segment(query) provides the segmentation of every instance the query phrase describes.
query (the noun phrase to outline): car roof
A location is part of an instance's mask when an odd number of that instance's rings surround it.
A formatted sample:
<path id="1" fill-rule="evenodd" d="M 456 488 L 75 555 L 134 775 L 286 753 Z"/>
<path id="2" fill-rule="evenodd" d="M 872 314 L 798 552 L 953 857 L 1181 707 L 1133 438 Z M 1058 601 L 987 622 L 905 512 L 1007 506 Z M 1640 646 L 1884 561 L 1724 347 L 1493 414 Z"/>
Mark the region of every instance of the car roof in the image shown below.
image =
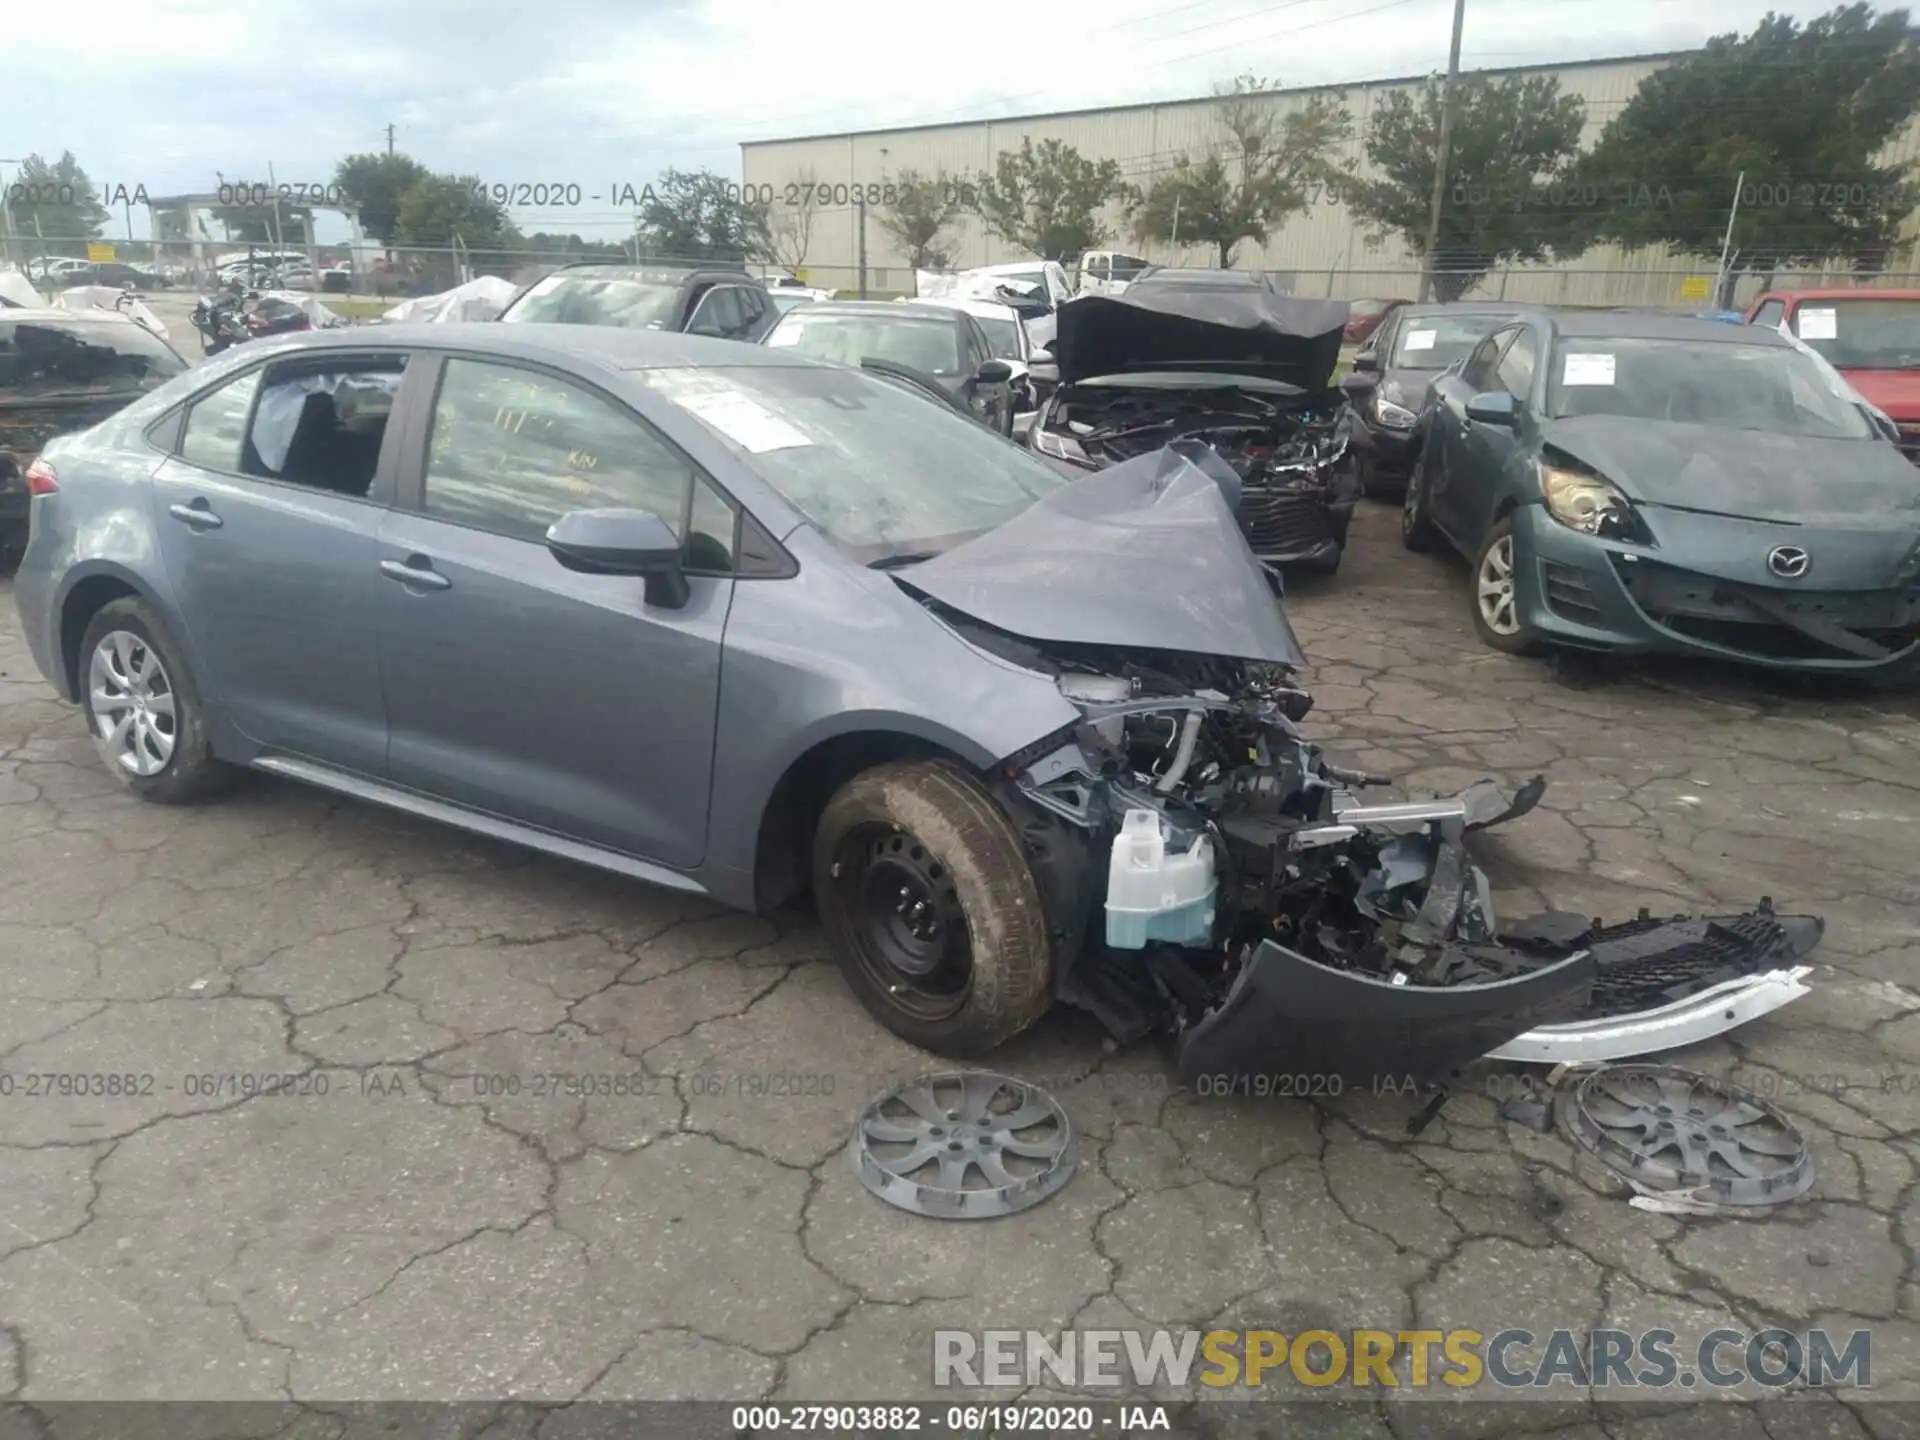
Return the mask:
<path id="1" fill-rule="evenodd" d="M 1554 311 L 1545 316 L 1556 333 L 1563 338 L 1659 339 L 1708 343 L 1793 348 L 1792 343 L 1769 326 L 1733 326 L 1721 321 L 1643 311 Z"/>
<path id="2" fill-rule="evenodd" d="M 35 323 L 68 322 L 103 319 L 129 324 L 139 324 L 131 316 L 117 310 L 85 308 L 77 310 L 51 306 L 41 307 L 24 307 L 0 306 L 0 322 L 30 321 Z"/>
<path id="3" fill-rule="evenodd" d="M 957 307 L 918 301 L 903 302 L 899 301 L 854 300 L 850 301 L 815 301 L 808 307 L 810 315 L 833 314 L 858 314 L 875 313 L 890 317 L 914 316 L 951 322 Z"/>
<path id="4" fill-rule="evenodd" d="M 386 348 L 401 346 L 476 352 L 496 357 L 551 363 L 584 363 L 618 371 L 657 368 L 766 366 L 778 368 L 815 363 L 784 349 L 768 349 L 731 340 L 618 326 L 482 321 L 444 323 L 424 322 L 337 327 L 287 336 L 282 356 L 310 350 Z"/>
<path id="5" fill-rule="evenodd" d="M 1770 290 L 1765 295 L 1802 300 L 1882 299 L 1902 301 L 1920 301 L 1920 289 L 1890 289 L 1855 287 L 1830 287 L 1822 288 Z"/>
<path id="6" fill-rule="evenodd" d="M 915 307 L 961 311 L 979 318 L 1019 321 L 1019 311 L 1012 306 L 979 297 L 935 297 L 908 301 L 892 302 L 895 310 Z"/>
<path id="7" fill-rule="evenodd" d="M 1544 307 L 1517 302 L 1495 301 L 1482 302 L 1470 301 L 1456 301 L 1441 303 L 1407 304 L 1397 307 L 1394 312 L 1395 318 L 1411 318 L 1477 315 L 1487 315 L 1504 317 L 1542 312 Z"/>
<path id="8" fill-rule="evenodd" d="M 744 263 L 715 260 L 690 261 L 644 257 L 639 260 L 602 258 L 587 258 L 557 266 L 552 274 L 597 269 L 620 270 L 654 270 L 679 272 L 689 276 L 705 272 L 719 273 L 751 280 L 758 279 L 748 272 Z"/>

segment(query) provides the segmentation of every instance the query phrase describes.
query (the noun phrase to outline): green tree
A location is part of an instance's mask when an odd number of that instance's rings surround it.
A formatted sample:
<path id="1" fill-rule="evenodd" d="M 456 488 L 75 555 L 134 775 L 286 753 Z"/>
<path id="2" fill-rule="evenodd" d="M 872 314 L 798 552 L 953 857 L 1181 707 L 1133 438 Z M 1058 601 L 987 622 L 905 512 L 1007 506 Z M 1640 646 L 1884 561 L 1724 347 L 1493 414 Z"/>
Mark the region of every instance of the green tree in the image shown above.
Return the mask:
<path id="1" fill-rule="evenodd" d="M 1281 115 L 1275 102 L 1273 82 L 1243 75 L 1218 95 L 1217 120 L 1220 134 L 1211 152 L 1197 162 L 1185 154 L 1147 188 L 1135 216 L 1134 234 L 1137 241 L 1156 240 L 1169 245 L 1204 243 L 1215 247 L 1220 268 L 1232 267 L 1235 249 L 1246 239 L 1263 245 L 1293 215 L 1306 209 L 1323 187 L 1340 172 L 1329 154 L 1352 135 L 1352 119 L 1341 95 L 1315 96 L 1300 108 Z"/>
<path id="2" fill-rule="evenodd" d="M 906 253 L 910 267 L 917 269 L 947 269 L 953 264 L 947 231 L 962 213 L 966 184 L 942 170 L 929 177 L 911 169 L 901 171 L 886 182 L 896 197 L 878 211 L 875 217 L 880 228 Z"/>
<path id="3" fill-rule="evenodd" d="M 360 153 L 346 156 L 336 166 L 334 182 L 345 197 L 358 207 L 360 223 L 367 234 L 384 246 L 397 244 L 401 197 L 416 184 L 431 177 L 427 167 L 405 154 Z"/>
<path id="4" fill-rule="evenodd" d="M 52 163 L 37 153 L 26 156 L 5 194 L 9 233 L 33 239 L 44 237 L 49 252 L 84 256 L 86 241 L 99 238 L 110 214 L 100 200 L 99 190 L 69 150 Z"/>
<path id="5" fill-rule="evenodd" d="M 686 171 L 670 168 L 641 195 L 636 231 L 643 253 L 667 258 L 744 260 L 771 257 L 772 243 L 767 207 L 746 202 L 738 184 L 708 170 Z"/>
<path id="6" fill-rule="evenodd" d="M 447 252 L 424 259 L 422 268 L 437 280 L 452 284 L 457 278 L 458 261 L 452 250 L 463 247 L 474 271 L 510 273 L 522 263 L 521 242 L 503 207 L 485 194 L 483 183 L 477 176 L 430 176 L 415 182 L 400 196 L 394 245 Z"/>
<path id="7" fill-rule="evenodd" d="M 1630 246 L 1659 245 L 1672 253 L 1719 254 L 1737 182 L 1742 196 L 1732 235 L 1736 269 L 1770 273 L 1777 267 L 1845 257 L 1863 266 L 1883 265 L 1916 201 L 1909 167 L 1876 160 L 1920 108 L 1920 53 L 1905 9 L 1876 14 L 1867 4 L 1852 4 L 1802 24 L 1769 13 L 1750 34 L 1716 36 L 1698 53 L 1649 75 L 1606 128 L 1577 171 L 1583 190 L 1600 196 L 1586 238 Z"/>
<path id="8" fill-rule="evenodd" d="M 1431 76 L 1420 89 L 1388 92 L 1368 124 L 1365 151 L 1377 175 L 1346 187 L 1347 202 L 1372 229 L 1370 244 L 1395 235 L 1432 271 L 1437 298 L 1450 301 L 1465 293 L 1489 270 L 1510 262 L 1540 260 L 1573 238 L 1566 224 L 1569 171 L 1576 160 L 1586 107 L 1579 97 L 1562 93 L 1554 77 L 1466 75 L 1456 84 L 1449 164 L 1434 255 L 1425 254 L 1444 92 L 1443 82 Z"/>
<path id="9" fill-rule="evenodd" d="M 970 201 L 990 232 L 1041 258 L 1065 262 L 1111 238 L 1112 231 L 1101 218 L 1100 211 L 1113 201 L 1130 206 L 1138 197 L 1113 159 L 1091 161 L 1067 143 L 1049 137 L 1036 145 L 1030 137 L 1023 137 L 1019 150 L 998 153 L 993 171 L 971 183 L 963 199 Z"/>
<path id="10" fill-rule="evenodd" d="M 627 246 L 617 242 L 588 240 L 575 233 L 535 232 L 523 238 L 522 247 L 529 253 L 557 257 L 578 257 L 582 259 L 613 259 L 630 258 L 631 252 Z"/>

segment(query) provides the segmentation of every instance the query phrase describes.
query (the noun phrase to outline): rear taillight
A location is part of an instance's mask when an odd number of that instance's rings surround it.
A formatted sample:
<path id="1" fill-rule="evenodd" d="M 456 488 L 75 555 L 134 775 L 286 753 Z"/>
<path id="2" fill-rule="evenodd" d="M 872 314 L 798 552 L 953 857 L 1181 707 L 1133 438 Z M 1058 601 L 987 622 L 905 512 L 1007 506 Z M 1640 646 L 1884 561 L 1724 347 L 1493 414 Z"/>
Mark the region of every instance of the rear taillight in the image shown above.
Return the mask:
<path id="1" fill-rule="evenodd" d="M 52 465 L 46 459 L 38 459 L 26 471 L 24 478 L 28 493 L 32 496 L 42 496 L 54 493 L 58 490 L 57 475 Z"/>

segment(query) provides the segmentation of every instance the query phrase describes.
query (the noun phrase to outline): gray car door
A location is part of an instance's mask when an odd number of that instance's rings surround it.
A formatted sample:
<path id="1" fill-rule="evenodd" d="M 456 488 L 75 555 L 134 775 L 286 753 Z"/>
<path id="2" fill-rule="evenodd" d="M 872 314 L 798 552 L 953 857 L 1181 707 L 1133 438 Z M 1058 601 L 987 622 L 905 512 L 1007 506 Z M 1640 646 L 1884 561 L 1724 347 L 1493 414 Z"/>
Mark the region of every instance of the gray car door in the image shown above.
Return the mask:
<path id="1" fill-rule="evenodd" d="M 1455 512 L 1447 528 L 1465 548 L 1477 550 L 1492 522 L 1494 509 L 1512 484 L 1510 472 L 1521 459 L 1522 445 L 1520 426 L 1525 425 L 1538 355 L 1538 342 L 1530 330 L 1522 327 L 1504 347 L 1490 381 L 1482 390 L 1511 393 L 1516 405 L 1514 427 L 1470 421 L 1462 438 L 1460 463 L 1454 467 L 1453 498 Z"/>
<path id="2" fill-rule="evenodd" d="M 390 730 L 390 770 L 395 781 L 461 804 L 671 867 L 692 868 L 704 855 L 723 631 L 732 596 L 733 508 L 706 476 L 626 405 L 572 376 L 518 364 L 450 356 L 432 398 L 410 424 L 400 495 L 379 533 L 380 657 Z M 689 596 L 678 608 L 648 605 L 641 578 L 581 573 L 563 568 L 542 542 L 553 520 L 582 508 L 641 508 L 664 518 L 688 544 Z"/>
<path id="3" fill-rule="evenodd" d="M 1500 357 L 1517 331 L 1510 328 L 1495 331 L 1476 347 L 1458 371 L 1447 373 L 1435 382 L 1432 425 L 1433 449 L 1427 480 L 1429 513 L 1437 525 L 1462 547 L 1472 544 L 1472 536 L 1462 533 L 1462 518 L 1469 508 L 1461 494 L 1473 484 L 1466 472 L 1473 462 L 1473 431 L 1482 427 L 1466 418 L 1466 404 L 1476 395 L 1496 386 L 1494 377 Z"/>
<path id="4" fill-rule="evenodd" d="M 208 703 L 264 751 L 308 757 L 374 776 L 385 768 L 386 727 L 376 647 L 376 533 L 392 492 L 398 452 L 388 422 L 408 359 L 400 353 L 356 355 L 327 351 L 254 368 L 198 398 L 187 413 L 177 449 L 151 480 L 162 555 L 182 620 L 204 673 L 197 677 Z"/>

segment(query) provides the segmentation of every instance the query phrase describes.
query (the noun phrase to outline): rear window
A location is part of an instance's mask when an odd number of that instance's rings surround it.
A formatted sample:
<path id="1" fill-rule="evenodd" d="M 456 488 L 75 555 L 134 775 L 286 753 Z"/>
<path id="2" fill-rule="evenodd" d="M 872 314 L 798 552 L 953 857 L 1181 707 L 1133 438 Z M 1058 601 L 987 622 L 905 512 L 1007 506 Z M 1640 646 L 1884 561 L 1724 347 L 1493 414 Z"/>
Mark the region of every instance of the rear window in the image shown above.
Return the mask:
<path id="1" fill-rule="evenodd" d="M 188 368 L 186 362 L 163 341 L 130 320 L 77 318 L 53 321 L 0 318 L 0 402 L 94 395 L 124 395 L 130 398 L 154 389 Z"/>
<path id="2" fill-rule="evenodd" d="M 770 347 L 789 347 L 803 355 L 856 367 L 869 359 L 891 362 L 933 375 L 955 375 L 961 370 L 957 326 L 950 320 L 879 314 L 820 313 L 802 308 L 784 317 L 765 342 Z"/>
<path id="3" fill-rule="evenodd" d="M 606 325 L 645 329 L 664 329 L 673 327 L 687 276 L 682 272 L 644 267 L 609 267 L 587 270 L 558 272 L 539 281 L 507 308 L 500 318 L 508 323 L 550 323 Z"/>

